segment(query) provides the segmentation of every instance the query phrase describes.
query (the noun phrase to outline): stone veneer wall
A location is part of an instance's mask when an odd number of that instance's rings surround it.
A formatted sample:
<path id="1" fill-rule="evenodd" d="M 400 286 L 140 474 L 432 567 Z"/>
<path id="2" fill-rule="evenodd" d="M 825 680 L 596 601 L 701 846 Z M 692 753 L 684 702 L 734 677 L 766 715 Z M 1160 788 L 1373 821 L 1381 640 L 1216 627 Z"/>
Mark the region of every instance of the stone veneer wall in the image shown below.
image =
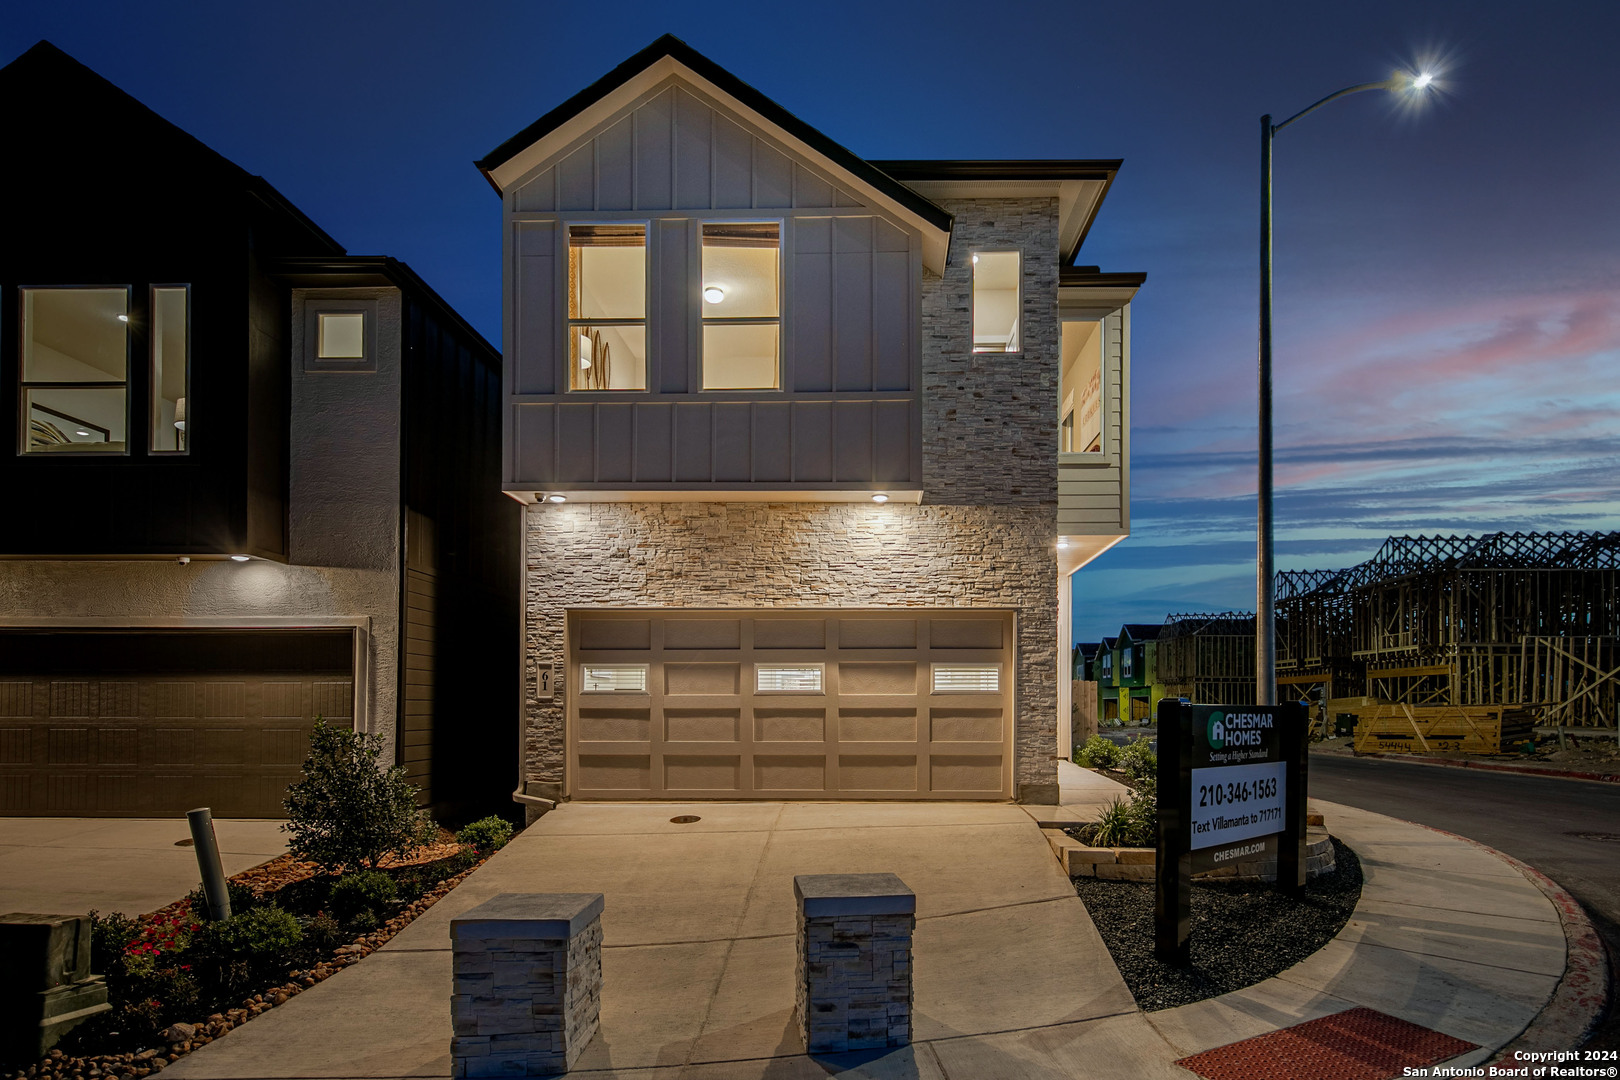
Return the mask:
<path id="1" fill-rule="evenodd" d="M 535 700 L 536 661 L 566 656 L 564 613 L 569 606 L 680 607 L 1013 607 L 1018 611 L 1013 787 L 1021 802 L 1057 802 L 1057 569 L 1055 560 L 1060 329 L 1057 317 L 1058 212 L 1055 198 L 940 201 L 955 217 L 950 260 L 942 277 L 925 276 L 922 295 L 923 505 L 658 503 L 534 505 L 525 514 L 525 780 L 531 794 L 559 796 L 566 762 L 564 685 L 548 703 Z M 1021 351 L 1013 355 L 972 352 L 972 251 L 1021 249 Z"/>
<path id="2" fill-rule="evenodd" d="M 534 697 L 536 660 L 565 657 L 565 614 L 567 607 L 993 607 L 1017 609 L 1014 784 L 1023 801 L 1056 802 L 1056 563 L 1051 550 L 1055 528 L 1055 506 L 935 506 L 855 504 L 669 503 L 535 504 L 526 509 L 524 774 L 530 793 L 554 797 L 561 792 L 565 762 L 566 686 L 558 686 L 554 700 L 541 702 Z"/>

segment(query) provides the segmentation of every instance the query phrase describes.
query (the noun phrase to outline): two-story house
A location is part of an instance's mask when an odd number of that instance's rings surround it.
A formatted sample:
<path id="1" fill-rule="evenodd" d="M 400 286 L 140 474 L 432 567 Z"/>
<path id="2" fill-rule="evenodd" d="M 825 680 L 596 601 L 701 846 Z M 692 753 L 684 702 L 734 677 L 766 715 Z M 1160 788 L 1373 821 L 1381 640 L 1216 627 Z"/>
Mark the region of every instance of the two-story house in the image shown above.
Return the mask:
<path id="1" fill-rule="evenodd" d="M 0 70 L 9 167 L 0 171 L 6 233 L 0 251 L 0 484 L 9 504 L 0 533 L 0 814 L 158 816 L 206 804 L 223 816 L 280 816 L 285 785 L 298 774 L 315 716 L 376 732 L 439 809 L 511 807 L 504 784 L 515 766 L 517 510 L 500 492 L 500 355 L 408 268 L 390 258 L 353 257 L 277 192 L 45 42 Z"/>
<path id="2" fill-rule="evenodd" d="M 855 155 L 676 39 L 665 36 L 501 145 L 477 164 L 503 198 L 506 377 L 504 490 L 525 505 L 523 798 L 536 799 L 1057 799 L 1056 755 L 1069 753 L 1069 575 L 1128 532 L 1129 303 L 1143 277 L 1072 265 L 1119 161 L 872 161 Z"/>

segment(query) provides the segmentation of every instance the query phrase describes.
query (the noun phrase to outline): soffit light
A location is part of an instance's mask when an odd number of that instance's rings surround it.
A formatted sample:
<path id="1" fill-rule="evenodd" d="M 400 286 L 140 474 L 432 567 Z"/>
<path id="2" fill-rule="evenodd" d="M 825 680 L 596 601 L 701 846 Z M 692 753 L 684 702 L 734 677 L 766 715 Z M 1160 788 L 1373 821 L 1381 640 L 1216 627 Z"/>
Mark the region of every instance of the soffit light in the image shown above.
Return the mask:
<path id="1" fill-rule="evenodd" d="M 554 493 L 546 496 L 546 500 L 556 505 L 568 501 L 565 495 L 558 493 Z"/>
<path id="2" fill-rule="evenodd" d="M 723 301 L 725 297 L 725 292 L 721 287 L 715 286 L 704 287 L 703 296 L 706 302 L 713 304 L 717 304 Z"/>
<path id="3" fill-rule="evenodd" d="M 971 257 L 971 262 L 976 265 L 979 261 L 979 255 L 974 253 Z"/>
<path id="4" fill-rule="evenodd" d="M 230 556 L 231 561 L 242 562 L 250 561 L 250 556 L 243 554 L 234 554 Z"/>
<path id="5" fill-rule="evenodd" d="M 876 493 L 872 495 L 872 501 L 881 504 L 885 503 L 889 500 L 889 496 L 884 493 Z"/>
<path id="6" fill-rule="evenodd" d="M 1068 541 L 1063 539 L 1057 540 L 1056 546 L 1058 550 L 1067 550 L 1070 545 Z"/>
<path id="7" fill-rule="evenodd" d="M 126 314 L 120 314 L 115 317 L 121 322 L 128 323 L 129 321 L 129 316 Z"/>

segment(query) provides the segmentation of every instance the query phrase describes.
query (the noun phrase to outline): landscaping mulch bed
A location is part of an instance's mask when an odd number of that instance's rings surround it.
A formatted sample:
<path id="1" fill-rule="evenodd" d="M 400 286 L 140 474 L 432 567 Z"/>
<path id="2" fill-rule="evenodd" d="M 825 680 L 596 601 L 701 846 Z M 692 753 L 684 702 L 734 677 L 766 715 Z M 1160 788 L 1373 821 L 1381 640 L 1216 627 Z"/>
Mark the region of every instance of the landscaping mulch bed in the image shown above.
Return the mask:
<path id="1" fill-rule="evenodd" d="M 1334 837 L 1335 869 L 1308 882 L 1303 898 L 1289 898 L 1269 884 L 1198 881 L 1192 887 L 1190 966 L 1181 969 L 1155 959 L 1154 884 L 1079 877 L 1071 879 L 1139 1008 L 1152 1012 L 1207 999 L 1261 982 L 1307 958 L 1331 941 L 1346 924 L 1360 897 L 1363 875 L 1356 854 Z"/>
<path id="2" fill-rule="evenodd" d="M 334 949 L 330 955 L 306 968 L 289 971 L 286 981 L 244 998 L 237 1007 L 214 1013 L 193 1023 L 177 1023 L 166 1029 L 157 1044 L 121 1053 L 87 1053 L 77 1057 L 72 1051 L 73 1032 L 63 1042 L 69 1049 L 54 1049 L 44 1059 L 23 1068 L 0 1070 L 0 1080 L 129 1080 L 154 1075 L 173 1062 L 366 957 L 379 948 L 486 862 L 488 856 L 430 887 L 376 929 Z M 231 883 L 247 886 L 263 897 L 321 874 L 318 865 L 285 854 L 230 878 Z M 402 858 L 385 858 L 379 865 L 390 870 L 429 865 L 460 854 L 462 846 L 443 838 Z M 189 914 L 189 901 L 183 899 L 141 918 L 144 923 Z"/>

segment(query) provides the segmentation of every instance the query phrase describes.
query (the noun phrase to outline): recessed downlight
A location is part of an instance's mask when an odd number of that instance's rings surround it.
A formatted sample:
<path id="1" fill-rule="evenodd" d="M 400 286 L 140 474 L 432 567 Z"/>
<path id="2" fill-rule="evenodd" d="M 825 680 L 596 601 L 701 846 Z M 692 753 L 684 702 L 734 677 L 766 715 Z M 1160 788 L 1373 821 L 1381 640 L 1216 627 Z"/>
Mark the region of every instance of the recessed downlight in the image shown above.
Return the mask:
<path id="1" fill-rule="evenodd" d="M 129 316 L 126 314 L 120 314 L 115 317 L 121 322 L 126 323 L 130 322 L 129 321 Z"/>
<path id="2" fill-rule="evenodd" d="M 547 501 L 554 504 L 558 504 L 566 502 L 568 498 L 564 495 L 559 493 L 554 493 L 547 496 Z"/>
<path id="3" fill-rule="evenodd" d="M 876 493 L 872 495 L 872 501 L 881 504 L 885 503 L 889 500 L 889 496 L 884 493 Z"/>
<path id="4" fill-rule="evenodd" d="M 979 261 L 979 254 L 973 254 L 971 258 L 971 262 L 976 265 Z"/>
<path id="5" fill-rule="evenodd" d="M 1056 548 L 1059 550 L 1067 550 L 1070 546 L 1068 541 L 1064 539 L 1059 539 L 1056 544 Z"/>
<path id="6" fill-rule="evenodd" d="M 709 286 L 703 289 L 703 296 L 706 302 L 713 304 L 717 304 L 723 301 L 725 297 L 725 293 L 723 289 L 717 286 Z"/>
<path id="7" fill-rule="evenodd" d="M 231 561 L 242 562 L 250 561 L 250 556 L 243 554 L 234 554 L 230 556 Z"/>

